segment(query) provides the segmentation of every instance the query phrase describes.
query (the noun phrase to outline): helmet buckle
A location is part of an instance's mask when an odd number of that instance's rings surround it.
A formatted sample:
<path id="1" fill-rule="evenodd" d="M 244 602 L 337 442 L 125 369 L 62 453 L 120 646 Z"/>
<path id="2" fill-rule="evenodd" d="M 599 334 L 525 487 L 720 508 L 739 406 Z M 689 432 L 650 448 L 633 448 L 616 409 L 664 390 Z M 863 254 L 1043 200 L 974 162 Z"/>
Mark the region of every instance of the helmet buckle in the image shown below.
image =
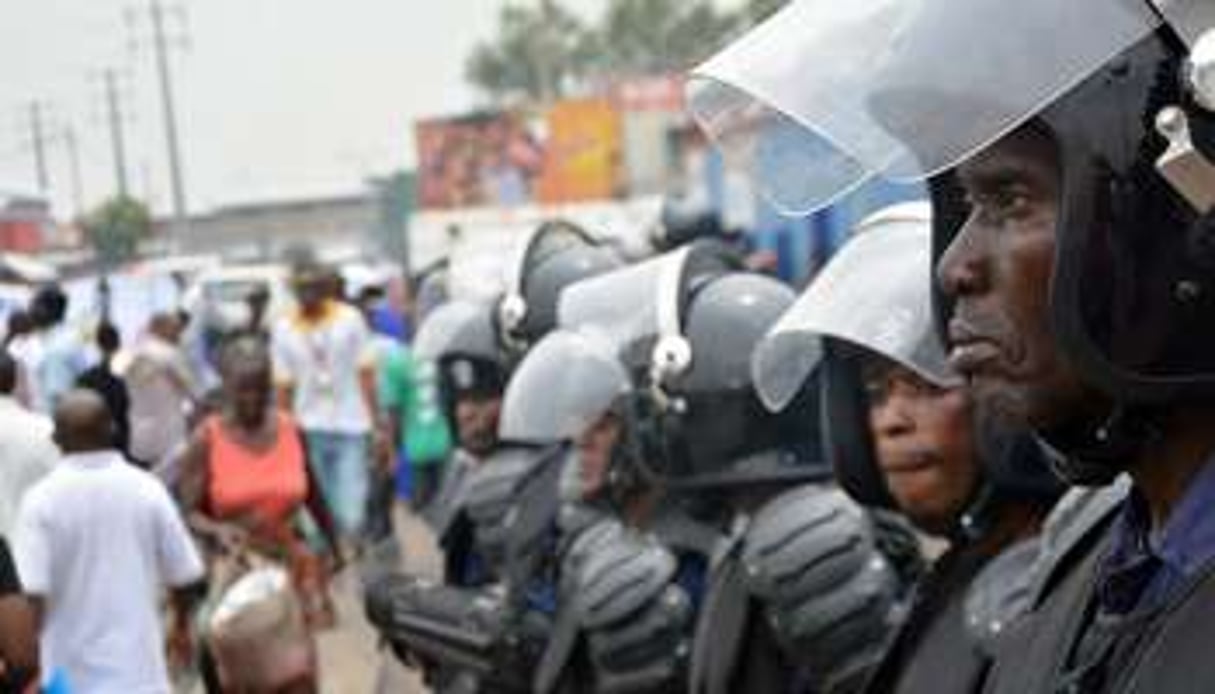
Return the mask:
<path id="1" fill-rule="evenodd" d="M 1182 197 L 1198 212 L 1204 213 L 1215 208 L 1215 167 L 1193 143 L 1188 118 L 1184 110 L 1176 106 L 1170 106 L 1161 110 L 1156 119 L 1156 130 L 1169 141 L 1169 146 L 1156 163 L 1157 170 Z"/>

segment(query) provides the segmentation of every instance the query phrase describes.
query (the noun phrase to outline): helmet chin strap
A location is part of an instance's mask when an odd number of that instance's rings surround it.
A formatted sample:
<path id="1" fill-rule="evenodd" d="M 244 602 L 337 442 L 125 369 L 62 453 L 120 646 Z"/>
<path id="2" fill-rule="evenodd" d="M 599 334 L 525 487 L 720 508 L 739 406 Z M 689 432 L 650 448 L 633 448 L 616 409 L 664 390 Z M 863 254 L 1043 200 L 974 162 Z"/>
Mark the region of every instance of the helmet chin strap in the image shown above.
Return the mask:
<path id="1" fill-rule="evenodd" d="M 1052 469 L 1070 485 L 1085 486 L 1104 486 L 1114 481 L 1142 452 L 1144 448 L 1160 440 L 1162 433 L 1158 421 L 1158 410 L 1144 407 L 1132 407 L 1120 404 L 1115 406 L 1109 416 L 1095 424 L 1089 423 L 1063 427 L 1050 431 L 1036 432 L 1036 437 L 1050 456 Z"/>

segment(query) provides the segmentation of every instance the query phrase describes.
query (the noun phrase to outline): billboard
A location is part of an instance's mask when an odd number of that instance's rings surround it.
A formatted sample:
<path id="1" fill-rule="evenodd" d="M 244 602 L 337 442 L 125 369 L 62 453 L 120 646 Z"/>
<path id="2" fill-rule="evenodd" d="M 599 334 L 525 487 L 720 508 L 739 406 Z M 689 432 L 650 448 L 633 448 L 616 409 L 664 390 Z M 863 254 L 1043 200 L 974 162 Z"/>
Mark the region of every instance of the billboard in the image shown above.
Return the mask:
<path id="1" fill-rule="evenodd" d="M 420 207 L 429 210 L 462 209 L 481 207 L 513 207 L 535 203 L 579 202 L 612 198 L 618 191 L 621 142 L 621 118 L 610 101 L 593 99 L 558 102 L 536 119 L 512 112 L 486 112 L 456 118 L 426 120 L 417 124 L 418 174 L 417 200 Z"/>
<path id="2" fill-rule="evenodd" d="M 560 203 L 613 198 L 617 195 L 621 154 L 621 118 L 610 102 L 603 100 L 558 101 L 547 113 L 548 136 L 544 169 L 537 183 L 538 200 L 544 203 Z"/>
<path id="3" fill-rule="evenodd" d="M 427 209 L 453 209 L 490 206 L 513 206 L 529 203 L 533 198 L 535 184 L 546 161 L 541 138 L 524 118 L 515 114 L 494 112 L 475 114 L 459 118 L 422 121 L 416 127 L 419 175 L 417 196 L 419 205 Z"/>

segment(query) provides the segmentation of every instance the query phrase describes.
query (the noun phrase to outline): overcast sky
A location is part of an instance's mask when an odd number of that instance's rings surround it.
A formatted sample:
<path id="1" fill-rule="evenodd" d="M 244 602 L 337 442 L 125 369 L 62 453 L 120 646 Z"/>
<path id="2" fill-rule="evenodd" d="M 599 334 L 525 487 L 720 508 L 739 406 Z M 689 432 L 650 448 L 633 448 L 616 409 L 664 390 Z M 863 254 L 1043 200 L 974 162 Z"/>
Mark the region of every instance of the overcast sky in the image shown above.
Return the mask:
<path id="1" fill-rule="evenodd" d="M 476 102 L 462 78 L 464 58 L 475 42 L 491 35 L 502 0 L 189 0 L 184 23 L 170 20 L 174 33 L 189 32 L 190 48 L 174 56 L 190 208 L 193 212 L 226 203 L 355 191 L 366 176 L 413 164 L 411 122 L 418 116 L 460 112 Z M 80 136 L 87 205 L 115 190 L 114 170 L 98 71 L 108 66 L 121 67 L 128 76 L 125 96 L 134 121 L 127 123 L 131 180 L 136 194 L 149 197 L 159 211 L 168 206 L 169 190 L 163 131 L 146 12 L 128 27 L 123 10 L 146 10 L 148 0 L 0 0 L 0 191 L 32 192 L 36 183 L 29 131 L 28 102 L 36 98 L 50 103 L 54 126 L 74 125 Z M 48 148 L 56 211 L 71 213 L 72 199 L 68 151 L 58 141 Z M 606 0 L 568 0 L 570 5 L 588 13 L 599 12 Z"/>

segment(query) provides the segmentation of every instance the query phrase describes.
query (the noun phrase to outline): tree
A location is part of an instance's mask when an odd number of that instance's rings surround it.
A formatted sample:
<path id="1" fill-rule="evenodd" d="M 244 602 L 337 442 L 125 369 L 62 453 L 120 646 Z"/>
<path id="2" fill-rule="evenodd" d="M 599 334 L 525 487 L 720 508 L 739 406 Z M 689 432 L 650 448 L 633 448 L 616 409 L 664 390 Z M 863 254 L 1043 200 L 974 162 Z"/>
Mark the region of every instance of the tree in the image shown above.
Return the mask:
<path id="1" fill-rule="evenodd" d="M 109 199 L 87 217 L 84 223 L 84 230 L 102 265 L 115 266 L 136 256 L 139 242 L 150 237 L 152 230 L 152 217 L 146 205 L 132 197 L 119 195 Z"/>
<path id="2" fill-rule="evenodd" d="M 470 82 L 499 102 L 549 102 L 563 95 L 580 78 L 585 62 L 586 30 L 579 18 L 554 0 L 542 0 L 537 7 L 509 3 L 500 11 L 497 37 L 491 42 L 478 45 L 466 63 L 466 75 Z"/>
<path id="3" fill-rule="evenodd" d="M 630 77 L 660 75 L 686 70 L 716 51 L 767 8 L 779 4 L 784 0 L 751 0 L 751 4 L 734 13 L 719 11 L 711 0 L 611 0 L 605 13 L 590 27 L 557 0 L 540 0 L 539 5 L 509 4 L 500 13 L 497 37 L 476 47 L 466 63 L 466 78 L 498 104 L 515 105 L 520 103 L 545 104 L 596 83 Z"/>
<path id="4" fill-rule="evenodd" d="M 763 21 L 788 4 L 788 0 L 749 0 L 744 12 L 746 22 L 753 25 Z"/>
<path id="5" fill-rule="evenodd" d="M 723 46 L 738 29 L 739 21 L 736 15 L 720 12 L 708 0 L 614 0 L 610 5 L 595 36 L 593 47 L 597 55 L 591 71 L 610 78 L 657 75 L 687 70 Z"/>

